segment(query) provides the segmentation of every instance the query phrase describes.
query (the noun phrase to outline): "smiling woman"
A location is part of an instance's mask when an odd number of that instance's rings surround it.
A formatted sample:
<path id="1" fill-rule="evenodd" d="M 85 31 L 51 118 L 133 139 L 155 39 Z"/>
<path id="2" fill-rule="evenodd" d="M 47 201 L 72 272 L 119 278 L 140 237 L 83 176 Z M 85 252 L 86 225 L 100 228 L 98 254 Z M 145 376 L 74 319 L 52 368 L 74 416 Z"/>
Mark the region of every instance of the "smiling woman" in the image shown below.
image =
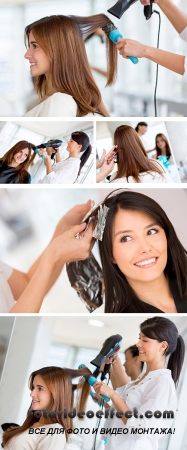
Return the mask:
<path id="1" fill-rule="evenodd" d="M 35 157 L 35 152 L 31 153 L 36 147 L 32 144 L 26 141 L 20 141 L 13 146 L 10 150 L 6 152 L 2 158 L 0 158 L 0 184 L 27 184 L 31 182 L 31 178 L 27 170 L 32 163 Z"/>
<path id="2" fill-rule="evenodd" d="M 12 427 L 3 434 L 3 444 L 5 449 L 10 450 L 20 450 L 18 449 L 33 450 L 48 450 L 64 449 L 69 436 L 68 431 L 72 426 L 72 419 L 64 413 L 64 407 L 68 413 L 72 410 L 74 391 L 77 386 L 80 394 L 77 402 L 78 409 L 84 411 L 87 398 L 90 391 L 90 386 L 83 377 L 78 385 L 71 384 L 73 379 L 87 375 L 91 372 L 86 368 L 75 370 L 67 368 L 51 367 L 45 367 L 35 371 L 30 375 L 29 385 L 31 392 L 32 401 L 25 420 L 22 426 Z M 35 428 L 37 428 L 37 433 L 33 433 Z M 29 434 L 29 429 L 33 430 Z"/>
<path id="3" fill-rule="evenodd" d="M 109 194 L 103 202 L 98 217 L 97 230 L 103 229 L 103 237 L 98 237 L 105 289 L 105 313 L 159 312 L 187 312 L 187 253 L 178 238 L 172 224 L 159 204 L 149 197 L 139 193 L 126 190 L 117 190 Z M 99 209 L 97 208 L 89 215 L 97 216 Z"/>
<path id="4" fill-rule="evenodd" d="M 99 28 L 105 26 L 112 21 L 102 13 L 94 16 L 85 17 L 56 15 L 43 18 L 29 25 L 25 29 L 25 42 L 28 48 L 24 58 L 29 59 L 31 75 L 37 78 L 36 88 L 41 97 L 41 102 L 24 116 L 43 117 L 71 117 L 93 115 L 109 116 L 109 115 L 102 101 L 100 92 L 93 78 L 87 57 L 84 43 L 84 39 L 95 32 Z M 109 38 L 106 38 L 108 67 L 107 76 L 107 85 L 111 85 L 114 81 L 117 67 L 117 51 L 115 46 Z"/>

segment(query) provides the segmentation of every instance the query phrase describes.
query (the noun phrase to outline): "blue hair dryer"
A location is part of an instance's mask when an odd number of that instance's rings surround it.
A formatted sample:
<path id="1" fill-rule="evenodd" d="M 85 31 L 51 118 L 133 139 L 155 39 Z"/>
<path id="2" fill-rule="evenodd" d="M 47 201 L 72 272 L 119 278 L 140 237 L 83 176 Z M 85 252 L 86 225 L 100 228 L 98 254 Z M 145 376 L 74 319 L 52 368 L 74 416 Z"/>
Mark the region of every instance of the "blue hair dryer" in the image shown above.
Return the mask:
<path id="1" fill-rule="evenodd" d="M 97 379 L 92 375 L 84 375 L 85 380 L 86 379 L 90 386 L 93 386 L 97 381 Z M 109 402 L 110 400 L 111 399 L 105 396 L 106 395 L 101 395 L 101 397 L 106 401 L 104 402 Z M 83 364 L 80 364 L 78 367 L 78 369 L 85 368 L 87 367 Z"/>

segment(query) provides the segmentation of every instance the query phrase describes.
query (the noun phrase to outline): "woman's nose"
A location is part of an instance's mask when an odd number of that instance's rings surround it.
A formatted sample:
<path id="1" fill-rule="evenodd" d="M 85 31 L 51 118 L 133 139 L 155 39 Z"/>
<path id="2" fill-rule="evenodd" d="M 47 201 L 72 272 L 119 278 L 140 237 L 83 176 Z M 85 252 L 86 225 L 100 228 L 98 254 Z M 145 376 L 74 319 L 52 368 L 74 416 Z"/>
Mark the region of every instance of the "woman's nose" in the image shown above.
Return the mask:
<path id="1" fill-rule="evenodd" d="M 28 49 L 25 54 L 24 57 L 26 59 L 30 59 L 31 58 L 31 54 L 30 49 Z"/>
<path id="2" fill-rule="evenodd" d="M 140 253 L 148 253 L 150 251 L 151 247 L 149 243 L 146 238 L 141 238 L 138 243 L 138 249 Z"/>

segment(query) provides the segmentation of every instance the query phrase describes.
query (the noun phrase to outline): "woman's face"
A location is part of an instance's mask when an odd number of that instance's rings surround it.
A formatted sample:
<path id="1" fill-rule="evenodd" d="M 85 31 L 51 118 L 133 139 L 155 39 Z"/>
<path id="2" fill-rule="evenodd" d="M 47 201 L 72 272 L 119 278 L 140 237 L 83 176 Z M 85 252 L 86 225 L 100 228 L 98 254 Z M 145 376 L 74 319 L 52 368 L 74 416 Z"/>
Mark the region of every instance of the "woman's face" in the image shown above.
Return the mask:
<path id="1" fill-rule="evenodd" d="M 29 35 L 29 47 L 27 51 L 24 56 L 25 58 L 29 60 L 30 66 L 30 72 L 32 77 L 36 77 L 44 74 L 46 75 L 49 73 L 50 69 L 50 59 L 44 51 L 39 45 L 36 40 L 32 32 L 32 30 Z"/>
<path id="2" fill-rule="evenodd" d="M 140 361 L 148 363 L 151 362 L 161 361 L 160 360 L 163 356 L 165 351 L 168 346 L 167 342 L 166 341 L 160 342 L 154 339 L 147 338 L 141 331 L 140 333 L 139 340 L 137 344 L 136 344 L 138 348 L 139 352 L 139 357 Z"/>
<path id="3" fill-rule="evenodd" d="M 166 143 L 164 139 L 161 137 L 157 137 L 156 140 L 156 146 L 161 150 L 162 150 L 166 147 Z"/>
<path id="4" fill-rule="evenodd" d="M 51 398 L 51 394 L 47 386 L 44 381 L 40 375 L 37 375 L 34 377 L 32 389 L 30 395 L 32 399 L 32 403 L 31 406 L 33 410 L 42 410 L 43 408 L 47 408 L 50 403 Z"/>
<path id="5" fill-rule="evenodd" d="M 28 158 L 29 154 L 29 149 L 27 148 L 20 150 L 18 153 L 14 154 L 13 158 L 15 165 L 18 165 L 23 163 Z"/>
<path id="6" fill-rule="evenodd" d="M 67 150 L 70 154 L 76 152 L 80 152 L 82 146 L 80 145 L 70 137 L 70 138 L 67 143 L 67 147 L 66 148 Z"/>
<path id="7" fill-rule="evenodd" d="M 156 280 L 163 276 L 163 272 L 166 266 L 167 260 L 167 239 L 164 231 L 152 216 L 140 211 L 126 210 L 121 209 L 117 213 L 114 220 L 112 234 L 113 257 L 115 262 L 125 276 L 129 284 L 134 288 L 136 283 L 149 282 Z"/>

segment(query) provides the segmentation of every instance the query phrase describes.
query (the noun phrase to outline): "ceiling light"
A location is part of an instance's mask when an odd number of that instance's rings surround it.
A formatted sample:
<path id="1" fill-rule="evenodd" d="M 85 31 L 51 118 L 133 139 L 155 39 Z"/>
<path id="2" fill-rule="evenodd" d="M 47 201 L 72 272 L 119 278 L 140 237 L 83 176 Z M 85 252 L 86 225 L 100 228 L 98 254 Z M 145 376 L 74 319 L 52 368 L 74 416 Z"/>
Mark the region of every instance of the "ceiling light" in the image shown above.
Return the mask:
<path id="1" fill-rule="evenodd" d="M 90 320 L 88 321 L 89 325 L 90 325 L 98 327 L 104 327 L 105 326 L 103 322 L 99 320 Z"/>

